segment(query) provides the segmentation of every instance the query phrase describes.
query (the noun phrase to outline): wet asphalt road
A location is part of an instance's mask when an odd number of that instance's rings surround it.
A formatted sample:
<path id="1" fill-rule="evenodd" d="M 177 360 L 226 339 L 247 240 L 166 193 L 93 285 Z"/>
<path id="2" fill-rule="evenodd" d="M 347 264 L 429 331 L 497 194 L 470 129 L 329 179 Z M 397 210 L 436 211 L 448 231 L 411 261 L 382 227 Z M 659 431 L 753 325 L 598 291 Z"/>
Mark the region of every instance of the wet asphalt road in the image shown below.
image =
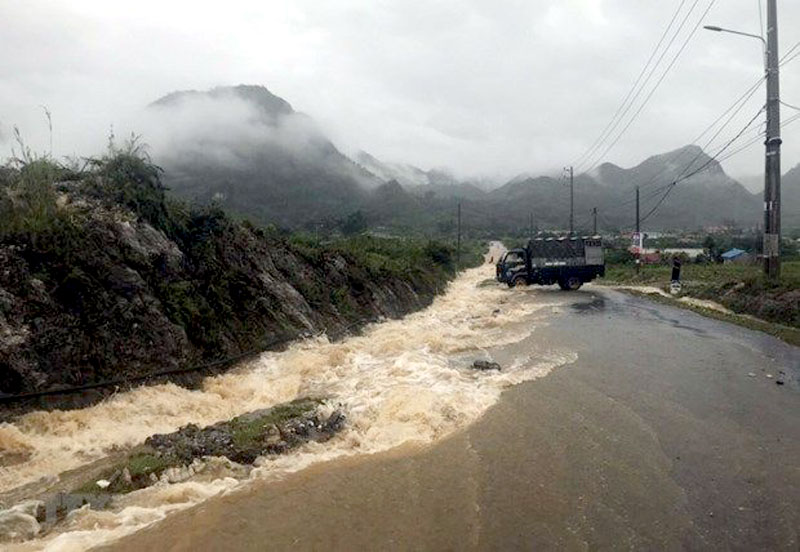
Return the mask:
<path id="1" fill-rule="evenodd" d="M 359 550 L 800 550 L 800 350 L 765 335 L 603 288 L 589 286 L 570 295 L 560 313 L 525 341 L 495 353 L 500 364 L 542 344 L 577 351 L 578 360 L 542 378 L 507 390 L 499 403 L 477 423 L 437 444 L 317 465 L 276 483 L 258 484 L 243 492 L 215 499 L 170 518 L 114 545 L 113 550 Z M 531 300 L 564 299 L 562 292 L 540 289 L 508 293 L 531 293 Z M 786 385 L 775 385 L 780 370 L 785 372 Z"/>

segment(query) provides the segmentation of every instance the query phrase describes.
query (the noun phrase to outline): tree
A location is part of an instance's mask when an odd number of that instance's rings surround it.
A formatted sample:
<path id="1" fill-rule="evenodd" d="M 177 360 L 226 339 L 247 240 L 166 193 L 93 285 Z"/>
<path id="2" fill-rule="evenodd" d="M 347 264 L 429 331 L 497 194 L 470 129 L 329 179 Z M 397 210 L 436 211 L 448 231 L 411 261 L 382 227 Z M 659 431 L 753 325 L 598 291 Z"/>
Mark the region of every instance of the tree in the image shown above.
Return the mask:
<path id="1" fill-rule="evenodd" d="M 364 232 L 368 226 L 366 219 L 362 211 L 358 210 L 349 215 L 341 224 L 341 229 L 344 234 L 349 236 L 359 234 Z"/>
<path id="2" fill-rule="evenodd" d="M 703 247 L 707 252 L 709 257 L 716 262 L 721 262 L 721 257 L 722 251 L 713 236 L 709 235 L 703 240 Z"/>

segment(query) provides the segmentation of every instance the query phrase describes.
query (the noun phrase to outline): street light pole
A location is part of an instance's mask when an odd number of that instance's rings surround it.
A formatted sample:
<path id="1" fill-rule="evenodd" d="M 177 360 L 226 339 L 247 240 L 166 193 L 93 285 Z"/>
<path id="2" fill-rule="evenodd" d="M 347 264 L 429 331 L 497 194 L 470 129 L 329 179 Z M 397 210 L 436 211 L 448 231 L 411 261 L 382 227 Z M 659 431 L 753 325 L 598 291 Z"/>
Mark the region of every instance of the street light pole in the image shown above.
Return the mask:
<path id="1" fill-rule="evenodd" d="M 781 206 L 781 147 L 782 143 L 780 125 L 780 84 L 778 44 L 777 0 L 768 0 L 767 27 L 767 116 L 765 180 L 765 226 L 763 251 L 764 259 L 764 273 L 770 280 L 777 281 L 780 275 Z"/>
<path id="2" fill-rule="evenodd" d="M 763 43 L 767 86 L 767 97 L 766 112 L 767 116 L 764 203 L 763 270 L 766 277 L 772 281 L 778 281 L 780 274 L 781 208 L 781 146 L 782 142 L 780 128 L 780 84 L 777 0 L 767 0 L 767 40 L 758 35 L 712 26 L 704 26 L 707 30 L 730 33 L 759 39 Z"/>

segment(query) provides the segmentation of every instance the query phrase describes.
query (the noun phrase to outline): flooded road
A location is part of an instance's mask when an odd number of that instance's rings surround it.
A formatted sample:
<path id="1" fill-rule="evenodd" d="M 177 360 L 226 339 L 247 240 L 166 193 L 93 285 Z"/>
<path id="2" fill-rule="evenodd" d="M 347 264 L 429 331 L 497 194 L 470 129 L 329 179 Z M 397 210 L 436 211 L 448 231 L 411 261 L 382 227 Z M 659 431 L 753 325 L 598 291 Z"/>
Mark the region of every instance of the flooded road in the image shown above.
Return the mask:
<path id="1" fill-rule="evenodd" d="M 578 358 L 569 347 L 555 347 L 545 341 L 511 351 L 506 348 L 532 337 L 562 307 L 565 297 L 513 294 L 485 280 L 494 274 L 491 265 L 464 272 L 429 308 L 401 319 L 367 326 L 362 335 L 331 343 L 324 336 L 296 344 L 283 352 L 268 353 L 226 374 L 207 379 L 200 390 L 187 390 L 174 385 L 157 385 L 119 394 L 96 406 L 68 412 L 33 412 L 0 427 L 0 500 L 8 505 L 62 486 L 71 476 L 74 489 L 82 480 L 68 473 L 122 453 L 154 434 L 171 432 L 189 423 L 207 425 L 251 411 L 308 396 L 325 398 L 327 410 L 340 409 L 347 415 L 347 429 L 335 439 L 324 444 L 310 444 L 290 454 L 265 458 L 243 478 L 241 470 L 222 468 L 182 483 L 153 486 L 115 499 L 107 511 L 84 509 L 71 513 L 67 523 L 33 541 L 17 545 L 20 550 L 81 550 L 122 537 L 218 494 L 244 490 L 258 482 L 273 481 L 317 463 L 390 450 L 401 445 L 434 443 L 472 424 L 500 399 L 502 391 L 510 386 L 540 378 Z M 475 359 L 501 361 L 504 371 L 479 372 L 470 368 Z"/>
<path id="2" fill-rule="evenodd" d="M 44 486 L 53 474 L 75 468 L 136 444 L 151 434 L 173 430 L 189 422 L 206 424 L 301 396 L 326 396 L 331 407 L 345 410 L 350 427 L 332 441 L 261 462 L 246 478 L 233 472 L 137 491 L 116 500 L 108 511 L 77 510 L 59 530 L 14 547 L 19 550 L 79 550 L 108 546 L 108 550 L 419 549 L 757 549 L 798 550 L 800 519 L 800 351 L 767 336 L 593 285 L 571 294 L 547 288 L 509 289 L 487 282 L 494 270 L 487 265 L 464 273 L 430 308 L 400 320 L 373 325 L 360 336 L 332 344 L 321 338 L 299 343 L 283 353 L 269 353 L 192 391 L 165 384 L 126 393 L 94 407 L 67 413 L 34 413 L 0 429 L 0 444 L 25 459 L 0 467 L 0 483 L 6 491 L 28 480 Z M 480 358 L 501 363 L 502 372 L 474 372 L 469 365 Z M 774 384 L 781 369 L 787 385 Z"/>
<path id="3" fill-rule="evenodd" d="M 764 335 L 605 289 L 591 287 L 569 294 L 542 289 L 508 291 L 536 304 L 561 304 L 550 311 L 548 323 L 518 342 L 506 344 L 491 353 L 503 363 L 543 344 L 576 352 L 578 360 L 539 379 L 508 388 L 497 403 L 472 424 L 442 440 L 403 446 L 381 454 L 353 457 L 318 465 L 275 482 L 262 482 L 181 513 L 117 543 L 108 550 L 241 550 L 286 549 L 477 550 L 530 549 L 798 550 L 800 521 L 800 351 Z M 786 385 L 775 385 L 779 369 L 786 372 Z"/>

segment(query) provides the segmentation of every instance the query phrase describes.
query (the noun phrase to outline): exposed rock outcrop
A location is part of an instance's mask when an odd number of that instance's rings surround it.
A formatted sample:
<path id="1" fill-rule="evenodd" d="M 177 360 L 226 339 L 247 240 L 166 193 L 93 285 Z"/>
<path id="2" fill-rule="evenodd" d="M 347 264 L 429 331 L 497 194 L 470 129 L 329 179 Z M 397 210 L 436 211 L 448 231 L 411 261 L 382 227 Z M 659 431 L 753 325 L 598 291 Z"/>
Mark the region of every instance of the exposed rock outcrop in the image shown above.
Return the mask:
<path id="1" fill-rule="evenodd" d="M 232 219 L 215 207 L 192 207 L 166 200 L 156 181 L 155 187 L 129 190 L 126 182 L 113 189 L 94 175 L 54 185 L 58 200 L 52 214 L 34 230 L 0 232 L 0 395 L 50 391 L 114 380 L 140 379 L 153 373 L 211 363 L 216 371 L 226 366 L 215 361 L 262 350 L 304 335 L 326 332 L 333 337 L 374 319 L 398 317 L 428 305 L 452 272 L 440 250 L 394 244 L 388 248 L 380 238 L 361 238 L 356 246 L 297 241 L 276 231 L 262 229 Z M 114 388 L 14 404 L 14 408 L 4 408 L 0 421 L 26 409 L 79 406 L 96 400 Z M 192 385 L 210 373 L 206 371 L 169 376 L 178 383 Z M 17 193 L 0 183 L 0 195 Z M 398 253 L 414 252 L 406 259 L 397 259 Z"/>

